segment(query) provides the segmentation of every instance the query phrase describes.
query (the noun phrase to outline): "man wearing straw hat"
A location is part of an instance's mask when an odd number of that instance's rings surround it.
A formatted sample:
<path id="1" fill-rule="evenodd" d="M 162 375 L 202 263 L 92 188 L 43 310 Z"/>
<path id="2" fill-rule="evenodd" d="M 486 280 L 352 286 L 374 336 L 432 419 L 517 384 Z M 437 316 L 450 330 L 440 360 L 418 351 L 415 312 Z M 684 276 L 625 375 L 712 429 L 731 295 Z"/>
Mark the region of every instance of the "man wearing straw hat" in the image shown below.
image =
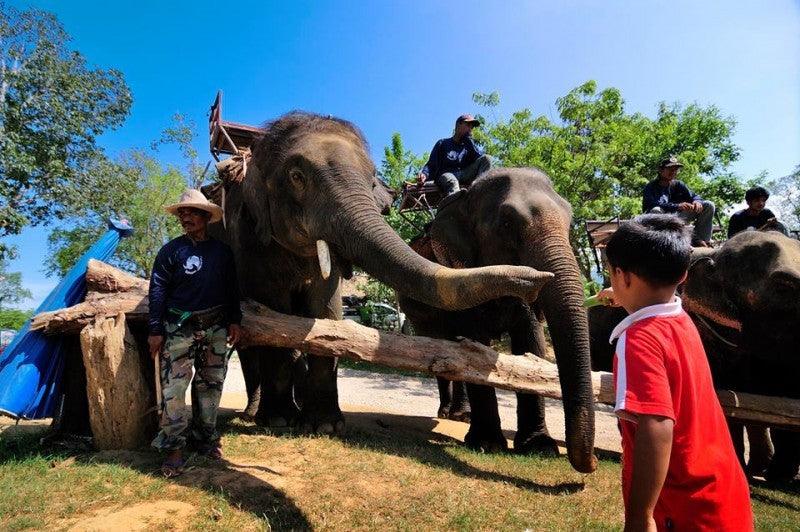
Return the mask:
<path id="1" fill-rule="evenodd" d="M 160 362 L 161 407 L 160 431 L 151 444 L 168 454 L 161 468 L 165 476 L 176 476 L 182 472 L 185 463 L 183 452 L 188 440 L 197 444 L 201 454 L 221 460 L 222 455 L 215 423 L 230 352 L 241 336 L 241 314 L 237 276 L 232 251 L 227 245 L 210 237 L 207 232 L 208 224 L 222 219 L 222 209 L 205 198 L 200 191 L 190 189 L 183 193 L 178 203 L 165 207 L 166 211 L 178 217 L 184 233 L 163 246 L 158 253 L 153 266 L 149 292 L 149 346 L 151 356 Z M 192 416 L 186 410 L 185 393 L 191 381 L 192 389 Z"/>

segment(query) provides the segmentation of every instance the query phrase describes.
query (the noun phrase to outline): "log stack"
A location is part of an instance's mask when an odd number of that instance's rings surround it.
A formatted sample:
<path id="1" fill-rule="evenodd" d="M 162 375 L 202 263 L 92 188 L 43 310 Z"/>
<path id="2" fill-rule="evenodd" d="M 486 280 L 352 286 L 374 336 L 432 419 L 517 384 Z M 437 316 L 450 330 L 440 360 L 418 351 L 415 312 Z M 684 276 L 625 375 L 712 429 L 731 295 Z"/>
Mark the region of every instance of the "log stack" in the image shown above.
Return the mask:
<path id="1" fill-rule="evenodd" d="M 451 379 L 492 386 L 518 392 L 536 393 L 550 398 L 561 398 L 561 392 L 556 365 L 534 356 L 514 356 L 501 354 L 486 346 L 466 339 L 457 342 L 423 337 L 413 337 L 371 329 L 353 322 L 305 318 L 281 314 L 255 302 L 245 302 L 243 324 L 245 333 L 242 345 L 259 345 L 292 348 L 320 356 L 332 356 L 370 362 L 395 368 L 429 373 Z M 90 261 L 87 274 L 88 294 L 84 302 L 71 307 L 37 315 L 32 319 L 32 328 L 48 334 L 64 334 L 81 332 L 81 343 L 88 374 L 93 373 L 87 387 L 94 418 L 91 426 L 109 437 L 94 435 L 99 445 L 125 449 L 140 438 L 134 427 L 122 427 L 111 419 L 123 412 L 129 419 L 153 407 L 153 392 L 144 393 L 142 375 L 152 374 L 152 364 L 138 363 L 139 372 L 127 358 L 141 361 L 150 359 L 136 352 L 133 340 L 128 337 L 127 323 L 143 322 L 147 316 L 147 282 L 98 261 Z M 725 391 L 718 394 L 727 415 L 741 421 L 800 428 L 800 401 L 780 398 L 756 396 Z M 593 392 L 598 403 L 614 404 L 612 375 L 605 372 L 592 372 Z"/>

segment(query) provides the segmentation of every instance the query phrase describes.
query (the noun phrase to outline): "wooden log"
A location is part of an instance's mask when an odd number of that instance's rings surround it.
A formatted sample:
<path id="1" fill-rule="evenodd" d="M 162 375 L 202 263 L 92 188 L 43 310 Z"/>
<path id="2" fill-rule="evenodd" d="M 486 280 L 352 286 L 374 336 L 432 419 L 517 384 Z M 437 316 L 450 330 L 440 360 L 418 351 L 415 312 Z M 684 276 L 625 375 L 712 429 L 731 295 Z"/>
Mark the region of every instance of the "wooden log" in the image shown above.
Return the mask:
<path id="1" fill-rule="evenodd" d="M 244 305 L 244 344 L 293 348 L 321 356 L 334 356 L 370 362 L 396 368 L 430 373 L 450 379 L 489 385 L 513 391 L 537 393 L 547 397 L 560 398 L 561 394 L 556 366 L 537 357 L 502 355 L 481 344 L 467 340 L 454 342 L 423 337 L 412 337 L 379 331 L 348 321 L 320 320 L 280 314 L 256 303 L 249 302 Z M 60 334 L 79 330 L 98 316 L 114 316 L 124 312 L 129 320 L 142 320 L 147 318 L 147 299 L 136 283 L 104 282 L 105 286 L 127 286 L 129 291 L 88 298 L 86 302 L 62 310 L 36 315 L 32 322 L 32 328 L 51 334 Z M 800 429 L 800 400 L 718 391 L 725 413 L 741 421 L 761 423 Z M 612 375 L 604 372 L 593 372 L 592 381 L 595 398 L 601 403 L 614 404 Z"/>
<path id="2" fill-rule="evenodd" d="M 127 327 L 124 312 L 110 318 L 99 317 L 80 332 L 80 341 L 86 373 L 86 387 L 89 405 L 89 418 L 95 446 L 99 449 L 135 449 L 146 443 L 151 424 L 147 418 L 155 400 L 146 382 L 138 348 L 134 339 Z"/>

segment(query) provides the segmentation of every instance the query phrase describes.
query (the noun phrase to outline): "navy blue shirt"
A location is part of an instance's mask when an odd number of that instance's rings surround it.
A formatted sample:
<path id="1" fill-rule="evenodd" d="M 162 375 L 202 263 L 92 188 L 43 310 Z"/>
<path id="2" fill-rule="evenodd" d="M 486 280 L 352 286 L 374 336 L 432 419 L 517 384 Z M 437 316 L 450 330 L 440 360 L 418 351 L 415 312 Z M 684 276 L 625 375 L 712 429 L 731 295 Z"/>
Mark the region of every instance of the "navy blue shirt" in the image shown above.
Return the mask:
<path id="1" fill-rule="evenodd" d="M 643 193 L 643 212 L 646 213 L 656 207 L 660 207 L 664 212 L 671 213 L 677 212 L 679 203 L 692 203 L 696 201 L 702 201 L 701 197 L 693 192 L 682 182 L 676 179 L 672 180 L 667 187 L 663 187 L 659 184 L 659 180 L 655 179 L 647 184 L 644 188 Z"/>
<path id="2" fill-rule="evenodd" d="M 446 138 L 438 140 L 432 150 L 428 161 L 421 171 L 430 179 L 435 179 L 445 172 L 454 172 L 465 168 L 474 162 L 483 154 L 483 150 L 476 145 L 471 137 L 464 135 L 461 140 L 457 142 L 452 138 Z"/>
<path id="3" fill-rule="evenodd" d="M 728 234 L 728 238 L 750 227 L 758 229 L 765 225 L 770 219 L 775 218 L 775 214 L 770 210 L 764 207 L 757 215 L 753 216 L 748 213 L 748 209 L 744 209 L 732 215 L 729 222 Z"/>
<path id="4" fill-rule="evenodd" d="M 164 335 L 164 321 L 168 318 L 167 309 L 174 308 L 183 311 L 198 311 L 224 305 L 225 311 L 221 325 L 226 327 L 230 324 L 240 324 L 242 315 L 239 298 L 239 290 L 233 254 L 230 248 L 225 244 L 212 238 L 195 243 L 188 236 L 184 235 L 170 241 L 160 249 L 155 260 L 150 281 L 149 296 L 149 330 L 151 335 Z"/>

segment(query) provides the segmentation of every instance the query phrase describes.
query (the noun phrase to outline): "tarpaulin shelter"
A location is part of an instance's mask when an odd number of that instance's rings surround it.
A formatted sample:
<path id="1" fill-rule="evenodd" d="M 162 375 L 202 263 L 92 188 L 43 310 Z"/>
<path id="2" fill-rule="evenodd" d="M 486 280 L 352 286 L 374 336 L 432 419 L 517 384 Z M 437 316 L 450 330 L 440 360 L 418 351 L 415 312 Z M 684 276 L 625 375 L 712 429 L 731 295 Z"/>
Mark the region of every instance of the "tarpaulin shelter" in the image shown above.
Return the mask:
<path id="1" fill-rule="evenodd" d="M 64 365 L 63 339 L 59 337 L 47 337 L 39 331 L 31 331 L 29 320 L 23 326 L 12 341 L 0 356 L 0 413 L 17 418 L 34 419 L 52 417 L 60 399 L 61 381 Z M 82 301 L 86 293 L 85 275 L 90 258 L 105 261 L 112 256 L 122 238 L 131 234 L 132 228 L 126 221 L 110 220 L 108 229 L 100 238 L 76 263 L 36 310 L 34 314 L 56 310 L 74 305 Z"/>

